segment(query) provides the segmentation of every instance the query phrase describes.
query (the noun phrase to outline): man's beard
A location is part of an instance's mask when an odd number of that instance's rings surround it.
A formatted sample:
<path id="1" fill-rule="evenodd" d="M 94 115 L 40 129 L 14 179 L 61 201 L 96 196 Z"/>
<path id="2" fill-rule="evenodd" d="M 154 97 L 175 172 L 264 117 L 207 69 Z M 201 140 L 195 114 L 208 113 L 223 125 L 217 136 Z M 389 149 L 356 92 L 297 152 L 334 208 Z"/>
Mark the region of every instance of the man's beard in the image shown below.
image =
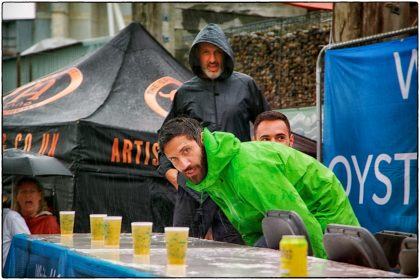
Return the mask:
<path id="1" fill-rule="evenodd" d="M 218 71 L 215 73 L 216 72 L 212 72 L 208 70 L 206 69 L 208 68 L 202 68 L 202 70 L 204 73 L 209 79 L 214 80 L 218 78 L 222 73 L 223 72 L 223 68 L 221 66 Z"/>
<path id="2" fill-rule="evenodd" d="M 200 164 L 200 166 L 195 166 L 192 168 L 199 168 L 199 171 L 200 173 L 193 177 L 188 177 L 183 171 L 184 176 L 190 181 L 195 184 L 197 184 L 201 183 L 206 176 L 208 171 L 207 159 L 206 152 L 204 148 L 204 145 L 201 145 L 202 155 L 203 155 Z"/>

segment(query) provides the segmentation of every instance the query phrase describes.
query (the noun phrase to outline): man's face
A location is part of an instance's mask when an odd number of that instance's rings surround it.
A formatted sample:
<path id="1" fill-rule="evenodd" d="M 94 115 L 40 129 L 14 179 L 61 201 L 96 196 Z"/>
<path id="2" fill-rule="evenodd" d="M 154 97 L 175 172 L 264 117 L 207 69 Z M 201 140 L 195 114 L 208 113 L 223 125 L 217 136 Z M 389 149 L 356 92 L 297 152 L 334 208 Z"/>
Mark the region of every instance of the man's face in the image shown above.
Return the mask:
<path id="1" fill-rule="evenodd" d="M 164 152 L 166 156 L 172 163 L 176 169 L 184 175 L 187 179 L 195 184 L 201 183 L 206 174 L 206 160 L 204 155 L 204 151 L 202 145 L 200 145 L 194 140 L 189 139 L 185 136 L 177 136 L 168 142 L 164 147 Z"/>
<path id="2" fill-rule="evenodd" d="M 292 148 L 294 141 L 294 137 L 289 131 L 284 121 L 280 120 L 265 120 L 260 123 L 257 128 L 255 132 L 255 140 L 262 141 L 271 141 L 281 143 L 286 145 Z"/>
<path id="3" fill-rule="evenodd" d="M 218 78 L 221 74 L 223 70 L 223 51 L 215 45 L 208 43 L 199 43 L 198 48 L 199 53 L 199 57 L 201 68 L 205 74 L 209 79 L 214 79 Z"/>

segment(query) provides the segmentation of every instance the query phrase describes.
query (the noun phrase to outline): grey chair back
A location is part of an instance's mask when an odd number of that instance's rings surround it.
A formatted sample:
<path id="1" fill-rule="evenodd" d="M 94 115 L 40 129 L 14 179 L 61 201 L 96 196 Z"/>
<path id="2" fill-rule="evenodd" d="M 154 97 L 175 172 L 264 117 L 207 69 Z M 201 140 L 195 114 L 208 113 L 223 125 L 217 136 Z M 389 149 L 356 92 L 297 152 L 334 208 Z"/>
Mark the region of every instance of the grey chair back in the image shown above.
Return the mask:
<path id="1" fill-rule="evenodd" d="M 379 243 L 371 232 L 362 227 L 334 224 L 329 224 L 326 229 L 323 239 L 323 241 L 326 251 L 328 259 L 335 261 L 348 263 L 383 270 L 390 271 L 390 266 L 383 250 Z"/>
<path id="2" fill-rule="evenodd" d="M 262 221 L 262 229 L 268 248 L 275 249 L 279 250 L 279 243 L 283 235 L 301 235 L 305 236 L 308 244 L 308 255 L 312 257 L 313 252 L 308 233 L 305 225 L 303 221 L 299 215 L 295 211 L 277 210 L 269 210 L 266 214 Z"/>
<path id="3" fill-rule="evenodd" d="M 404 232 L 396 231 L 382 230 L 382 231 L 374 233 L 375 238 L 377 239 L 383 250 L 387 259 L 391 269 L 398 269 L 399 265 L 399 254 L 401 249 L 402 241 L 408 237 L 417 237 L 417 235 L 413 233 Z"/>
<path id="4" fill-rule="evenodd" d="M 418 275 L 418 242 L 417 237 L 406 237 L 402 242 L 401 246 L 401 250 L 399 254 L 399 261 L 401 269 L 399 273 L 404 274 L 410 276 L 417 277 Z"/>

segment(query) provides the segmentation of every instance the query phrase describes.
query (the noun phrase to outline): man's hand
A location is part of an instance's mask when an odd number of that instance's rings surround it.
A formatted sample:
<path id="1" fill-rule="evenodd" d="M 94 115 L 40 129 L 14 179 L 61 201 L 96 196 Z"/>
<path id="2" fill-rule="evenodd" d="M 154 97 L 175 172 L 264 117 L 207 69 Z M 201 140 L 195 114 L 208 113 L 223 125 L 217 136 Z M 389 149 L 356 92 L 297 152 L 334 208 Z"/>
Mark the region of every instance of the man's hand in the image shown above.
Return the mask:
<path id="1" fill-rule="evenodd" d="M 204 238 L 205 239 L 209 240 L 213 240 L 212 228 L 210 227 Z"/>
<path id="2" fill-rule="evenodd" d="M 178 190 L 178 182 L 177 184 L 178 171 L 175 169 L 171 168 L 170 170 L 169 168 L 165 174 L 166 179 Z"/>

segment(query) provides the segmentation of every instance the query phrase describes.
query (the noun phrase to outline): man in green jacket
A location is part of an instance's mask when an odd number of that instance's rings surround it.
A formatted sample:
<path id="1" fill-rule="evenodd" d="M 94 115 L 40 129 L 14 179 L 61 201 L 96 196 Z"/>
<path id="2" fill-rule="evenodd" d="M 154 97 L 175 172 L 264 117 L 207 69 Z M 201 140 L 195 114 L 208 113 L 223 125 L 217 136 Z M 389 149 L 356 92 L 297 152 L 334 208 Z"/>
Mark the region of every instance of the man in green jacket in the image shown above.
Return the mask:
<path id="1" fill-rule="evenodd" d="M 211 133 L 208 129 L 204 128 L 194 119 L 181 117 L 172 119 L 163 125 L 159 132 L 158 138 L 160 149 L 172 163 L 176 169 L 187 178 L 187 186 L 197 191 L 207 192 L 223 211 L 235 228 L 239 231 L 247 245 L 252 246 L 262 235 L 261 221 L 268 210 L 291 210 L 300 215 L 306 225 L 315 257 L 325 258 L 326 254 L 322 241 L 323 235 L 326 225 L 332 223 L 354 225 L 359 224 L 341 184 L 333 173 L 315 159 L 298 151 L 281 144 L 270 142 L 241 142 L 232 133 L 216 132 Z"/>

